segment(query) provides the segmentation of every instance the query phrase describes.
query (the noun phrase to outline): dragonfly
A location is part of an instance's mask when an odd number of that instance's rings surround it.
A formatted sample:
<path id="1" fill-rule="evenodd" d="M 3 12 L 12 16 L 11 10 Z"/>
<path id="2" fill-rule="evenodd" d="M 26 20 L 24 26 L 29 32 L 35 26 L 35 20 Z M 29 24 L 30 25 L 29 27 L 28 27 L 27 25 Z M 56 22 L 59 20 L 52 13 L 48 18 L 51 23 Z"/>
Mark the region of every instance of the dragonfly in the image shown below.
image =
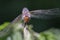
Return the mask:
<path id="1" fill-rule="evenodd" d="M 7 27 L 0 31 L 0 37 L 7 36 L 5 35 L 10 34 L 13 28 L 13 27 L 10 26 L 14 24 L 14 23 L 18 23 L 19 21 L 23 20 L 23 22 L 25 25 L 28 24 L 29 20 L 31 20 L 31 18 L 42 19 L 48 19 L 56 17 L 60 17 L 60 9 L 59 8 L 47 9 L 44 10 L 44 9 L 37 10 L 29 11 L 28 8 L 23 8 L 22 13 L 23 14 L 18 15 Z"/>

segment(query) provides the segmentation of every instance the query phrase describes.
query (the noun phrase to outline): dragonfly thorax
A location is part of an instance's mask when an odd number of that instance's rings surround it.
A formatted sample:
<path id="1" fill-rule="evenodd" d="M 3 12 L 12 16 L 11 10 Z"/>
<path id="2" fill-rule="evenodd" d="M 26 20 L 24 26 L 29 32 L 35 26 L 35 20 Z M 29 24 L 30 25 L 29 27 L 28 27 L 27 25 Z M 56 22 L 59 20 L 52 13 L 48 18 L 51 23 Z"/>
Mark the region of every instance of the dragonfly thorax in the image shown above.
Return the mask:
<path id="1" fill-rule="evenodd" d="M 24 20 L 25 23 L 29 22 L 29 18 L 30 17 L 26 16 L 25 15 Z"/>

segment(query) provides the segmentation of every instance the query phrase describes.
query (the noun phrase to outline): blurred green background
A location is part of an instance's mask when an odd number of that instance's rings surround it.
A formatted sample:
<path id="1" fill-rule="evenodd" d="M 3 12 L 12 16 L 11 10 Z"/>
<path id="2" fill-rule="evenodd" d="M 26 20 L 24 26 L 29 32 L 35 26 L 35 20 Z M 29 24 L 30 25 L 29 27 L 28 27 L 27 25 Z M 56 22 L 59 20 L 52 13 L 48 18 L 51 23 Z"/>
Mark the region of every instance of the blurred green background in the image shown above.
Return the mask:
<path id="1" fill-rule="evenodd" d="M 37 9 L 51 9 L 51 8 L 60 8 L 60 0 L 0 0 L 0 24 L 1 24 L 7 21 L 11 22 L 12 20 L 15 19 L 21 12 L 24 7 L 27 7 L 29 10 L 37 10 Z M 34 25 L 36 24 L 36 25 L 38 25 L 38 22 L 40 23 L 39 26 L 41 26 L 41 27 L 33 28 L 35 31 L 38 31 L 36 29 L 38 29 L 39 30 L 39 33 L 41 30 L 49 29 L 49 28 L 57 26 L 56 27 L 60 27 L 59 25 L 60 23 L 59 20 L 60 20 L 60 18 L 57 18 L 57 19 L 52 19 L 52 20 L 42 20 L 40 22 L 38 21 L 37 23 L 34 24 L 34 21 L 33 22 Z M 38 20 L 40 20 L 38 19 Z M 36 21 L 36 20 L 35 21 Z"/>

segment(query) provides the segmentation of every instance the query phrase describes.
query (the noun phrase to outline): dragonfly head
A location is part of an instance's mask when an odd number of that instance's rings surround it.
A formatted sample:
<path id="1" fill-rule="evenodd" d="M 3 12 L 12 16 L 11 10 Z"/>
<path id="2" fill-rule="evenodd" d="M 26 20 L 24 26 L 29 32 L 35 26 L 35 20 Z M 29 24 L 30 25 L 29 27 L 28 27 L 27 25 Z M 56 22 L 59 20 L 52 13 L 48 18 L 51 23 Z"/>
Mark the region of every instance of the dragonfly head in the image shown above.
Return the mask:
<path id="1" fill-rule="evenodd" d="M 27 8 L 23 8 L 22 13 L 22 19 L 24 19 L 24 17 L 29 17 L 30 19 L 31 15 L 28 9 Z"/>

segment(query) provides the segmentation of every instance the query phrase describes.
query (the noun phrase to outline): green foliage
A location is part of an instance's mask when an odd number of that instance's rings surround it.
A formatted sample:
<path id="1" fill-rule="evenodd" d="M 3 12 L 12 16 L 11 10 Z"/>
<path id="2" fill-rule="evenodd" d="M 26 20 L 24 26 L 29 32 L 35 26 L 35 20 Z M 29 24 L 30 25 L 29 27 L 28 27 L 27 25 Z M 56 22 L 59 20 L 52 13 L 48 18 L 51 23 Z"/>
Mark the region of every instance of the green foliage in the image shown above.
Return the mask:
<path id="1" fill-rule="evenodd" d="M 30 29 L 28 30 L 30 33 L 31 34 L 31 39 L 35 39 L 35 40 L 60 40 L 60 29 L 54 29 L 54 28 L 50 29 L 40 33 L 37 33 L 36 32 L 32 30 L 33 25 L 28 25 L 29 27 L 26 28 Z M 20 31 L 19 31 L 19 28 L 17 28 L 17 25 L 20 25 L 21 23 L 14 24 L 14 26 L 15 28 L 14 28 L 14 33 L 12 35 L 13 40 L 23 40 L 23 37 L 22 37 L 23 35 L 22 33 L 23 33 L 22 28 L 20 27 Z M 2 25 L 0 25 L 0 30 L 3 30 L 9 24 L 9 22 L 4 22 Z M 7 38 L 4 39 L 9 39 L 9 37 L 11 38 L 9 35 Z M 0 40 L 2 40 L 1 38 Z M 18 29 L 18 30 L 17 30 Z M 36 37 L 37 36 L 37 37 Z"/>
<path id="2" fill-rule="evenodd" d="M 9 23 L 10 22 L 5 22 L 1 25 L 0 26 L 0 30 L 3 30 Z"/>

